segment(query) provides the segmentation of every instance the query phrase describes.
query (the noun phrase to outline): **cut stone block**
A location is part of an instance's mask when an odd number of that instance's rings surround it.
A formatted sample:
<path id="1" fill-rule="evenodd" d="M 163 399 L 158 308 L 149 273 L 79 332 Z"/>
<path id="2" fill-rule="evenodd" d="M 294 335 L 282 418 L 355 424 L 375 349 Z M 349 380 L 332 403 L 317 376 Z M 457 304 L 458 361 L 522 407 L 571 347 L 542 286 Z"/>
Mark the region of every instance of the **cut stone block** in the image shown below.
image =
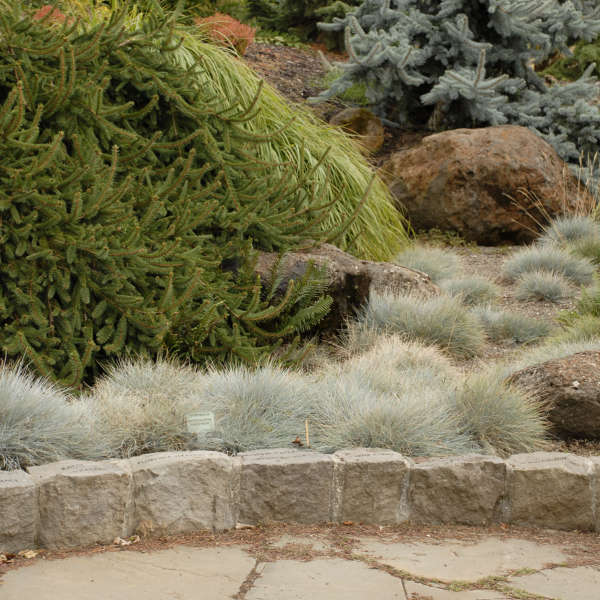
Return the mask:
<path id="1" fill-rule="evenodd" d="M 430 459 L 416 464 L 411 468 L 409 492 L 410 521 L 432 524 L 451 523 L 478 525 L 501 521 L 504 507 L 506 478 L 506 463 L 499 458 L 481 455 L 468 455 L 458 457 Z"/>
<path id="2" fill-rule="evenodd" d="M 0 471 L 0 553 L 14 552 L 35 547 L 35 542 L 37 511 L 37 496 L 35 484 L 31 476 L 22 471 Z"/>
<path id="3" fill-rule="evenodd" d="M 589 458 L 592 464 L 592 482 L 593 504 L 595 524 L 595 531 L 600 533 L 600 456 L 593 456 Z"/>
<path id="4" fill-rule="evenodd" d="M 521 525 L 563 529 L 590 530 L 594 528 L 593 493 L 592 487 L 593 477 L 592 463 L 589 459 L 571 454 L 538 452 L 538 453 L 512 455 L 508 460 L 508 489 L 510 522 Z"/>
<path id="5" fill-rule="evenodd" d="M 252 524 L 274 521 L 282 522 L 315 523 L 332 521 L 333 491 L 333 469 L 334 459 L 328 455 L 290 449 L 277 449 L 273 450 L 254 451 L 241 454 L 242 468 L 240 492 L 240 522 Z"/>
<path id="6" fill-rule="evenodd" d="M 151 534 L 162 535 L 207 530 L 219 531 L 234 527 L 237 521 L 236 500 L 239 486 L 240 460 L 221 453 L 208 451 L 166 452 L 135 457 L 129 460 L 134 482 L 134 513 L 133 530 L 145 535 Z"/>
<path id="7" fill-rule="evenodd" d="M 110 543 L 118 536 L 124 537 L 130 534 L 127 527 L 130 520 L 129 511 L 131 507 L 131 475 L 125 461 L 107 461 L 95 462 L 68 460 L 36 467 L 30 467 L 29 471 L 37 486 L 39 514 L 38 544 L 46 548 L 59 548 L 85 546 L 97 543 Z"/>
<path id="8" fill-rule="evenodd" d="M 335 517 L 336 521 L 349 521 L 373 524 L 397 524 L 407 520 L 406 493 L 410 461 L 398 453 L 388 450 L 358 448 L 334 453 L 336 475 L 335 482 L 339 499 Z"/>

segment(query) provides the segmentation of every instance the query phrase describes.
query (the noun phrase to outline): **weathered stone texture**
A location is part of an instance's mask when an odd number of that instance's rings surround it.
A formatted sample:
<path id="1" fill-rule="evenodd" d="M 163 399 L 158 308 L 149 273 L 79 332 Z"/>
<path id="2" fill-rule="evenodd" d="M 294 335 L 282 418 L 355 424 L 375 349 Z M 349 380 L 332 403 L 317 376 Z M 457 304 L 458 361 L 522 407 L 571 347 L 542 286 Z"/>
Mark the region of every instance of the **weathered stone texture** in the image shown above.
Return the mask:
<path id="1" fill-rule="evenodd" d="M 363 448 L 339 451 L 334 454 L 336 474 L 335 478 L 336 492 L 339 498 L 335 517 L 335 521 L 349 521 L 373 524 L 396 524 L 407 520 L 406 493 L 410 461 L 401 455 L 390 450 Z"/>
<path id="2" fill-rule="evenodd" d="M 509 125 L 474 129 L 458 129 L 427 136 L 416 146 L 393 154 L 382 166 L 380 171 L 398 202 L 415 229 L 429 229 L 434 227 L 458 232 L 468 240 L 493 246 L 501 241 L 526 242 L 534 240 L 540 223 L 560 212 L 565 198 L 577 199 L 577 179 L 568 174 L 565 164 L 549 144 L 527 128 Z"/>
<path id="3" fill-rule="evenodd" d="M 328 455 L 290 449 L 273 449 L 275 450 L 254 451 L 241 454 L 242 466 L 240 493 L 240 522 L 252 524 L 273 521 L 307 523 L 332 522 L 334 493 L 333 486 L 333 471 L 334 459 Z"/>
<path id="4" fill-rule="evenodd" d="M 594 528 L 593 493 L 593 463 L 587 458 L 570 454 L 538 452 L 538 453 L 512 455 L 508 460 L 508 493 L 510 505 L 509 513 L 511 522 L 516 524 L 570 530 L 568 529 L 590 530 Z"/>
<path id="5" fill-rule="evenodd" d="M 151 454 L 130 459 L 134 485 L 134 503 L 133 530 L 146 534 L 172 534 L 202 530 L 219 531 L 234 527 L 237 519 L 236 502 L 239 484 L 240 460 L 217 452 L 195 451 L 191 452 L 171 452 Z"/>
<path id="6" fill-rule="evenodd" d="M 112 461 L 92 462 L 69 460 L 30 468 L 30 473 L 37 486 L 40 521 L 38 539 L 39 545 L 45 548 L 73 547 L 112 542 L 115 537 L 128 535 L 127 525 L 129 521 L 131 486 L 131 476 L 126 461 Z"/>
<path id="7" fill-rule="evenodd" d="M 37 496 L 35 484 L 31 476 L 22 471 L 0 471 L 0 553 L 15 552 L 35 546 L 35 542 L 37 511 Z"/>
<path id="8" fill-rule="evenodd" d="M 413 466 L 410 475 L 409 497 L 410 517 L 411 521 L 423 523 L 457 523 L 475 525 L 480 525 L 498 521 L 502 519 L 505 497 L 506 473 L 506 463 L 497 457 L 478 455 L 467 455 L 457 457 L 428 459 Z"/>

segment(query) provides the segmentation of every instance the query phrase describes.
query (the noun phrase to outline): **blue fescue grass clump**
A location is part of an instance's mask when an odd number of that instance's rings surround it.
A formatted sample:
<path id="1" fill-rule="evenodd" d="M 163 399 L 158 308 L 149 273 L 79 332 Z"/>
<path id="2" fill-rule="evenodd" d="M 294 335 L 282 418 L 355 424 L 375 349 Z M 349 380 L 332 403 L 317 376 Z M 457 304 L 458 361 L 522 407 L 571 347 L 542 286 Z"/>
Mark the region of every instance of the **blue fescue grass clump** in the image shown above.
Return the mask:
<path id="1" fill-rule="evenodd" d="M 570 296 L 572 291 L 568 281 L 561 274 L 547 271 L 540 270 L 527 272 L 518 277 L 515 293 L 516 298 L 523 301 L 532 300 L 540 301 L 559 302 Z"/>
<path id="2" fill-rule="evenodd" d="M 528 344 L 539 340 L 548 336 L 552 328 L 548 323 L 514 312 L 508 312 L 492 308 L 488 306 L 481 306 L 472 309 L 472 314 L 479 320 L 483 327 L 488 338 L 494 342 L 504 342 L 508 341 L 517 344 Z"/>
<path id="3" fill-rule="evenodd" d="M 459 271 L 460 265 L 458 256 L 448 249 L 435 247 L 431 248 L 418 245 L 405 250 L 396 256 L 394 262 L 402 266 L 408 267 L 426 273 L 434 283 L 438 283 L 444 279 L 455 277 Z"/>
<path id="4" fill-rule="evenodd" d="M 460 277 L 442 280 L 439 285 L 443 291 L 451 296 L 456 296 L 465 304 L 470 306 L 490 303 L 497 299 L 500 293 L 498 287 L 486 278 L 475 276 L 468 277 Z"/>
<path id="5" fill-rule="evenodd" d="M 203 378 L 201 372 L 192 367 L 165 360 L 154 361 L 126 359 L 108 367 L 105 375 L 98 379 L 93 389 L 82 399 L 97 416 L 99 430 L 110 446 L 112 454 L 119 457 L 129 457 L 154 452 L 194 449 L 194 437 L 187 431 L 186 416 L 198 410 Z"/>
<path id="6" fill-rule="evenodd" d="M 567 249 L 571 251 L 575 255 L 590 260 L 596 267 L 600 267 L 600 236 L 596 237 L 588 237 L 572 242 L 567 245 Z"/>
<path id="7" fill-rule="evenodd" d="M 46 380 L 33 375 L 21 363 L 13 366 L 4 363 L 0 365 L 0 470 L 9 470 L 23 468 L 69 458 L 94 460 L 109 456 L 109 448 L 103 442 L 102 436 L 96 435 L 94 417 L 85 405 L 68 396 L 63 390 Z"/>
<path id="8" fill-rule="evenodd" d="M 549 225 L 544 228 L 544 232 L 537 242 L 545 246 L 550 245 L 562 245 L 579 242 L 586 239 L 600 238 L 600 224 L 592 217 L 588 215 L 563 215 L 552 220 Z"/>
<path id="9" fill-rule="evenodd" d="M 254 369 L 244 366 L 233 366 L 223 369 L 210 371 L 206 376 L 199 406 L 201 410 L 214 412 L 216 426 L 214 434 L 199 441 L 201 448 L 234 453 L 264 448 L 293 447 L 292 443 L 299 436 L 304 437 L 305 422 L 314 403 L 315 389 L 309 379 L 296 372 L 271 365 L 267 365 Z"/>
<path id="10" fill-rule="evenodd" d="M 503 268 L 503 274 L 508 280 L 513 281 L 524 274 L 536 271 L 543 271 L 556 273 L 561 275 L 576 285 L 588 285 L 591 281 L 595 270 L 593 265 L 589 260 L 574 256 L 566 250 L 558 247 L 547 247 L 531 246 L 516 252 L 505 261 Z"/>
<path id="11" fill-rule="evenodd" d="M 539 403 L 529 395 L 508 385 L 493 371 L 466 376 L 437 348 L 418 342 L 409 342 L 398 336 L 382 335 L 369 350 L 338 365 L 329 365 L 316 383 L 319 392 L 311 420 L 318 449 L 329 451 L 358 446 L 388 448 L 409 456 L 458 454 L 472 451 L 504 455 L 543 448 L 546 430 Z"/>
<path id="12" fill-rule="evenodd" d="M 372 294 L 369 303 L 358 318 L 366 326 L 379 331 L 403 335 L 408 339 L 417 340 L 438 346 L 457 356 L 470 357 L 475 356 L 482 348 L 485 338 L 484 331 L 478 319 L 469 312 L 458 299 L 442 295 L 430 298 L 420 298 L 408 295 L 388 294 Z"/>
<path id="13" fill-rule="evenodd" d="M 461 422 L 462 431 L 468 434 L 484 450 L 489 449 L 502 456 L 520 452 L 529 452 L 545 449 L 548 426 L 541 403 L 532 395 L 507 383 L 497 371 L 490 369 L 467 376 L 455 391 L 453 399 Z"/>

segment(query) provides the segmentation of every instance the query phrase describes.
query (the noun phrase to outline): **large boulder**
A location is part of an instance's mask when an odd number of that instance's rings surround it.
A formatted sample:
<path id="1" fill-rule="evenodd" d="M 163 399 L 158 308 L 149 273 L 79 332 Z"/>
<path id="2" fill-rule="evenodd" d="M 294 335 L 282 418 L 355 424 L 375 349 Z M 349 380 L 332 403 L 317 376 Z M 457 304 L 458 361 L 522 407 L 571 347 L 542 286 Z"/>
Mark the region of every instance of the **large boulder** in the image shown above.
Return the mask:
<path id="1" fill-rule="evenodd" d="M 369 152 L 376 152 L 384 145 L 384 128 L 381 119 L 365 108 L 349 107 L 334 115 L 330 120 L 330 124 L 340 126 L 349 133 L 357 135 L 357 141 L 363 148 Z"/>
<path id="2" fill-rule="evenodd" d="M 417 294 L 425 297 L 439 294 L 439 288 L 431 282 L 429 276 L 419 271 L 385 262 L 380 263 L 358 259 L 329 244 L 322 245 L 302 251 L 288 253 L 281 262 L 282 275 L 278 290 L 283 294 L 290 280 L 299 279 L 305 274 L 311 263 L 326 270 L 328 281 L 326 292 L 332 297 L 334 302 L 328 316 L 318 325 L 321 332 L 332 332 L 340 329 L 346 319 L 353 316 L 358 309 L 367 303 L 371 291 L 379 292 L 388 291 Z M 260 253 L 255 269 L 265 285 L 271 280 L 273 269 L 279 257 L 276 253 Z"/>
<path id="3" fill-rule="evenodd" d="M 577 183 L 553 148 L 529 129 L 517 126 L 505 125 L 478 129 L 458 129 L 427 136 L 416 146 L 393 154 L 381 167 L 381 174 L 389 185 L 399 205 L 416 229 L 436 228 L 458 232 L 467 240 L 489 245 L 505 242 L 525 243 L 534 239 L 540 223 L 559 212 L 566 199 L 574 201 L 577 194 Z"/>
<path id="4" fill-rule="evenodd" d="M 548 411 L 547 415 L 558 435 L 565 437 L 578 437 L 590 439 L 600 439 L 600 351 L 585 351 L 532 366 L 515 373 L 511 378 L 512 382 L 533 392 L 545 403 Z"/>

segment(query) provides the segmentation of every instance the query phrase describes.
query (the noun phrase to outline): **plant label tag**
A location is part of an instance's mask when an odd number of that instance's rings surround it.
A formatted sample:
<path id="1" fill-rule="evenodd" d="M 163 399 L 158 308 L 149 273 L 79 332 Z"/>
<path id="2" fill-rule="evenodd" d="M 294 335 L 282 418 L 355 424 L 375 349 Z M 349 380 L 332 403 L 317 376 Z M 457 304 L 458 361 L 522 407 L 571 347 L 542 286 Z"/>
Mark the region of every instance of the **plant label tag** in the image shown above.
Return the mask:
<path id="1" fill-rule="evenodd" d="M 186 424 L 188 432 L 199 435 L 206 434 L 215 431 L 215 417 L 213 412 L 203 412 L 199 413 L 194 413 L 186 416 Z"/>

